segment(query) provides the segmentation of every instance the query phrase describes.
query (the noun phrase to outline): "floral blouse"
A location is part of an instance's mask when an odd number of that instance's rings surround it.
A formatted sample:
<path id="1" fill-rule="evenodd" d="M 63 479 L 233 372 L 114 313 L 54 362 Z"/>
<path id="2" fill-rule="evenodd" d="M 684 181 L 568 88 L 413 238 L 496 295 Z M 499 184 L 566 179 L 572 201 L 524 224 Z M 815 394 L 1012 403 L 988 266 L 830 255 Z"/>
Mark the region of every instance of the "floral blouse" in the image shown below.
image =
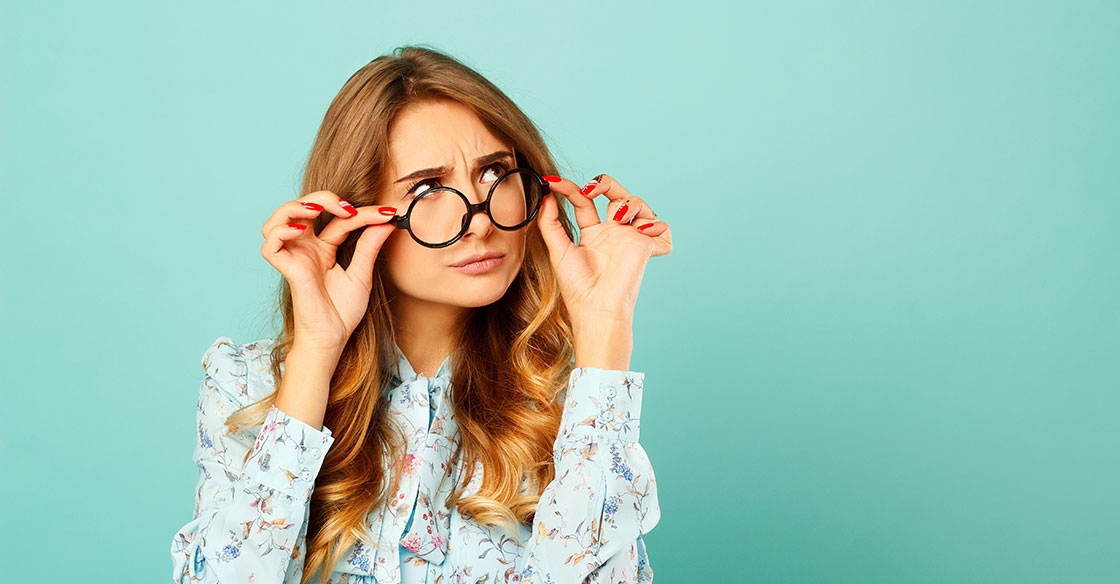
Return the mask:
<path id="1" fill-rule="evenodd" d="M 467 583 L 652 583 L 653 574 L 642 537 L 657 524 L 660 514 L 653 468 L 638 439 L 644 373 L 584 367 L 571 370 L 560 429 L 554 448 L 555 478 L 542 493 L 532 526 L 520 525 L 517 532 L 473 522 L 444 504 L 454 485 L 451 474 L 461 472 L 449 463 L 460 437 L 447 397 L 450 380 L 450 355 L 432 378 L 416 374 L 398 346 L 399 368 L 394 370 L 390 411 L 409 436 L 404 477 L 391 502 L 367 515 L 368 527 L 381 538 L 379 545 L 358 541 L 340 557 L 329 578 L 330 584 Z M 309 502 L 322 461 L 335 439 L 327 427 L 313 428 L 273 406 L 263 423 L 231 434 L 222 422 L 236 410 L 274 391 L 268 353 L 276 339 L 263 339 L 239 346 L 223 335 L 205 351 L 202 360 L 205 375 L 200 387 L 194 460 L 201 471 L 195 493 L 194 518 L 173 535 L 171 547 L 173 583 L 299 583 L 304 563 Z M 464 495 L 476 493 L 483 475 L 480 461 Z"/>

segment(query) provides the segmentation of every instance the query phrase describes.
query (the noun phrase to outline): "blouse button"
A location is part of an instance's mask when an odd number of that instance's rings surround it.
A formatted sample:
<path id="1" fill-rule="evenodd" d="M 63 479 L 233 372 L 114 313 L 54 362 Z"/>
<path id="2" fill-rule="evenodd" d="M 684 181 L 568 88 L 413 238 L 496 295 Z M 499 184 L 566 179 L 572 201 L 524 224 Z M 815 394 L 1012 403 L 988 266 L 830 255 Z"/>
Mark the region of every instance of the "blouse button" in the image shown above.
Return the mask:
<path id="1" fill-rule="evenodd" d="M 613 421 L 615 419 L 614 410 L 604 410 L 600 417 L 601 421 L 605 423 Z"/>
<path id="2" fill-rule="evenodd" d="M 310 482 L 312 478 L 310 471 L 306 469 L 304 469 L 301 473 L 301 478 L 306 482 Z"/>
<path id="3" fill-rule="evenodd" d="M 606 397 L 609 399 L 613 399 L 616 395 L 616 388 L 613 386 L 608 386 L 606 389 Z"/>
<path id="4" fill-rule="evenodd" d="M 314 447 L 309 450 L 311 454 L 314 459 L 318 459 L 319 458 L 321 453 L 319 448 L 318 447 Z"/>

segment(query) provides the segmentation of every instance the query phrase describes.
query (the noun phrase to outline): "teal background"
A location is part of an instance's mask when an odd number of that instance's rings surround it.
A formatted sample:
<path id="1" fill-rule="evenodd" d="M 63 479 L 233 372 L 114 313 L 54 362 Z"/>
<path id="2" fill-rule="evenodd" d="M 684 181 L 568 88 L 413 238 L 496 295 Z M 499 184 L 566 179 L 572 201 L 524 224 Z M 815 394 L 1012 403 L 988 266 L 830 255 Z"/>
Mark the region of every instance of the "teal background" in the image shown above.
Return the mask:
<path id="1" fill-rule="evenodd" d="M 1120 582 L 1120 446 L 1118 442 L 1120 286 L 1120 3 L 1066 2 L 632 2 L 359 4 L 87 2 L 5 3 L 0 14 L 0 187 L 7 220 L 0 231 L 0 342 L 4 384 L 0 540 L 6 582 L 67 578 L 101 582 L 167 582 L 171 536 L 191 518 L 196 470 L 190 458 L 202 351 L 220 334 L 245 342 L 272 334 L 271 295 L 280 275 L 260 257 L 260 226 L 277 205 L 296 195 L 300 171 L 327 105 L 350 74 L 373 58 L 405 43 L 427 43 L 455 55 L 498 84 L 543 128 L 566 176 L 580 182 L 604 171 L 647 200 L 672 227 L 675 249 L 648 264 L 636 316 L 633 368 L 647 374 L 641 439 L 657 472 L 663 517 L 646 539 L 657 582 Z"/>

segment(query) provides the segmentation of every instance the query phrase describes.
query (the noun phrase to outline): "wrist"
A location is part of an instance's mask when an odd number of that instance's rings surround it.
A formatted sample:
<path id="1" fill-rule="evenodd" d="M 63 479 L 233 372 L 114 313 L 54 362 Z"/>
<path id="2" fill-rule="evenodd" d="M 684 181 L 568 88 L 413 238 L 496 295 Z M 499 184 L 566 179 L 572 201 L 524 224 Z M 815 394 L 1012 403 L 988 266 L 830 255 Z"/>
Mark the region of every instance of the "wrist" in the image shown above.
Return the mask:
<path id="1" fill-rule="evenodd" d="M 293 345 L 284 362 L 283 377 L 277 391 L 274 405 L 286 414 L 299 420 L 316 429 L 322 426 L 329 397 L 331 381 L 339 359 L 335 352 L 324 351 Z"/>
<path id="2" fill-rule="evenodd" d="M 285 361 L 296 361 L 306 368 L 333 372 L 344 350 L 341 346 L 312 342 L 303 342 L 298 336 L 292 343 Z"/>
<path id="3" fill-rule="evenodd" d="M 575 354 L 575 367 L 594 367 L 613 370 L 629 370 L 633 346 L 633 336 L 632 323 L 628 317 L 603 317 L 584 319 L 573 322 L 573 335 Z"/>
<path id="4" fill-rule="evenodd" d="M 632 328 L 633 322 L 633 317 L 631 313 L 611 312 L 580 312 L 572 316 L 573 333 L 578 333 L 582 330 L 595 329 L 600 329 L 605 327 L 614 328 Z"/>

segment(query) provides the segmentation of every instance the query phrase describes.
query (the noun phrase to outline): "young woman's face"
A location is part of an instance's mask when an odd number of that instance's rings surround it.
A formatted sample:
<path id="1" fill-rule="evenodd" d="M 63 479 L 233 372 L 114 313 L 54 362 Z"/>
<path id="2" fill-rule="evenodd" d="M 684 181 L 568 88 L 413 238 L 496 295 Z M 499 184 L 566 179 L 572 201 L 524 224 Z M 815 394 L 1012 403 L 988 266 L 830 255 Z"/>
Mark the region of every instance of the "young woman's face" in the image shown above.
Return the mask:
<path id="1" fill-rule="evenodd" d="M 425 190 L 439 186 L 453 187 L 463 193 L 472 204 L 484 201 L 493 182 L 507 169 L 517 166 L 513 155 L 479 165 L 477 159 L 502 151 L 514 153 L 512 147 L 495 137 L 469 108 L 455 102 L 439 101 L 416 104 L 403 111 L 389 130 L 390 173 L 386 191 L 378 203 L 396 206 L 398 215 L 404 214 L 413 198 Z M 526 234 L 532 223 L 519 230 L 507 231 L 495 228 L 486 212 L 478 212 L 471 218 L 467 232 L 453 244 L 440 248 L 428 248 L 417 243 L 405 229 L 397 229 L 384 243 L 378 256 L 385 258 L 389 286 L 399 294 L 417 300 L 462 307 L 476 307 L 490 304 L 500 299 L 519 272 L 523 260 Z M 451 266 L 470 256 L 488 252 L 504 253 L 498 266 L 480 273 L 467 273 Z M 450 168 L 449 172 L 401 180 L 416 171 L 443 166 Z M 418 181 L 422 181 L 409 194 L 408 189 Z"/>

